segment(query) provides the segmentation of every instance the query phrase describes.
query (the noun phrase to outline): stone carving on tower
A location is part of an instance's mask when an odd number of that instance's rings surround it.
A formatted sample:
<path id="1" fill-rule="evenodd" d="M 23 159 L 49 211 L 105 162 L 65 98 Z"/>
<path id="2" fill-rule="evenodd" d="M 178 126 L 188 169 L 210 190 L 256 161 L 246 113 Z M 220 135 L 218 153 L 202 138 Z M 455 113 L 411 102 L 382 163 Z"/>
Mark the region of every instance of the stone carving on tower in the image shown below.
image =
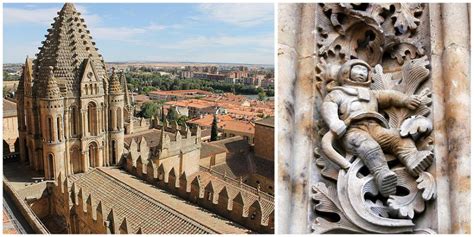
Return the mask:
<path id="1" fill-rule="evenodd" d="M 428 226 L 419 223 L 419 218 L 436 197 L 435 180 L 429 169 L 434 161 L 433 149 L 430 66 L 430 59 L 426 53 L 430 42 L 424 38 L 427 29 L 425 4 L 406 3 L 384 4 L 344 4 L 319 4 L 316 9 L 317 20 L 316 27 L 317 49 L 316 84 L 318 91 L 324 98 L 316 108 L 322 119 L 317 121 L 318 130 L 315 154 L 320 179 L 313 186 L 313 201 L 314 218 L 312 226 L 313 233 L 434 233 Z"/>
<path id="2" fill-rule="evenodd" d="M 69 175 L 86 171 L 92 167 L 108 166 L 117 164 L 121 161 L 123 150 L 124 123 L 123 114 L 124 109 L 123 88 L 113 70 L 110 80 L 103 59 L 96 48 L 86 24 L 81 15 L 71 3 L 66 3 L 55 18 L 34 60 L 27 58 L 20 81 L 17 95 L 18 103 L 18 111 L 22 111 L 18 117 L 20 134 L 20 155 L 22 160 L 36 170 L 44 172 L 45 178 L 52 179 L 60 174 Z"/>

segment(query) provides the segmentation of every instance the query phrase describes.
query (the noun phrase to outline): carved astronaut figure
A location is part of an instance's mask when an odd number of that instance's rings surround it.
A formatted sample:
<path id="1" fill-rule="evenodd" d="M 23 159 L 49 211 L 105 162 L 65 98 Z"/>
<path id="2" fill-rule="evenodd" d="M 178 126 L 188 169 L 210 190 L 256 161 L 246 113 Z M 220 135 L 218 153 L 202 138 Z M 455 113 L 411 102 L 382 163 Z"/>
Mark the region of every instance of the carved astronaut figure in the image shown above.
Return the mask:
<path id="1" fill-rule="evenodd" d="M 429 151 L 418 151 L 413 140 L 409 138 L 402 138 L 398 130 L 389 128 L 387 120 L 377 111 L 391 106 L 404 107 L 413 110 L 420 106 L 421 102 L 417 96 L 408 96 L 398 91 L 392 90 L 370 90 L 370 66 L 362 60 L 351 60 L 342 65 L 338 73 L 337 79 L 341 86 L 334 87 L 332 91 L 325 97 L 322 107 L 322 117 L 331 130 L 340 140 L 346 152 L 358 156 L 368 168 L 373 176 L 379 191 L 384 197 L 396 193 L 397 175 L 389 169 L 384 152 L 390 153 L 396 156 L 406 168 L 410 174 L 416 177 L 433 163 L 433 154 Z"/>

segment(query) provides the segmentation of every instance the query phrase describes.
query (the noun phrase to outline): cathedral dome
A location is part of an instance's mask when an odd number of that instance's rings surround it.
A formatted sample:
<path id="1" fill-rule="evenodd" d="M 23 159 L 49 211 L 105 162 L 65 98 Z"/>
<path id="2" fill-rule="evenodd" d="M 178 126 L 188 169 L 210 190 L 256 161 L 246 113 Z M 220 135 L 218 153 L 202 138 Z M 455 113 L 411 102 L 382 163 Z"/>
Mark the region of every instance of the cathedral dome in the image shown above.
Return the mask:
<path id="1" fill-rule="evenodd" d="M 34 72 L 35 84 L 34 93 L 41 97 L 45 97 L 47 92 L 47 81 L 49 74 L 49 67 L 53 67 L 56 80 L 62 94 L 65 95 L 78 96 L 80 92 L 80 83 L 83 71 L 83 62 L 87 59 L 92 59 L 94 70 L 97 74 L 98 78 L 102 81 L 106 76 L 106 67 L 103 59 L 96 48 L 86 24 L 80 13 L 77 11 L 72 3 L 66 3 L 55 18 L 53 23 L 46 36 L 46 40 L 42 42 L 42 45 L 34 63 Z"/>

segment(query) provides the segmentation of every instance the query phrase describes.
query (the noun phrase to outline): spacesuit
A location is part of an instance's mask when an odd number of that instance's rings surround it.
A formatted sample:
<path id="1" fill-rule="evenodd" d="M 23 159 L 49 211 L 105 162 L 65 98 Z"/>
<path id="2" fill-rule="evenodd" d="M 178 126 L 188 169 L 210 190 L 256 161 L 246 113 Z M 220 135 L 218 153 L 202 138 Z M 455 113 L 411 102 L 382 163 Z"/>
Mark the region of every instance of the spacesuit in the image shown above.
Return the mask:
<path id="1" fill-rule="evenodd" d="M 322 107 L 322 117 L 331 130 L 339 137 L 346 152 L 353 154 L 360 158 L 368 168 L 374 177 L 378 189 L 383 196 L 388 196 L 396 192 L 397 177 L 395 173 L 390 170 L 384 155 L 384 151 L 395 155 L 406 168 L 410 174 L 416 177 L 432 163 L 434 157 L 430 151 L 418 151 L 413 140 L 409 138 L 402 138 L 397 130 L 388 128 L 388 121 L 378 112 L 379 108 L 387 108 L 391 106 L 400 107 L 406 107 L 412 110 L 416 109 L 421 103 L 420 99 L 416 96 L 408 96 L 398 91 L 392 90 L 370 90 L 370 66 L 362 60 L 350 60 L 343 65 L 339 71 L 337 78 L 341 86 L 336 87 L 325 97 Z"/>

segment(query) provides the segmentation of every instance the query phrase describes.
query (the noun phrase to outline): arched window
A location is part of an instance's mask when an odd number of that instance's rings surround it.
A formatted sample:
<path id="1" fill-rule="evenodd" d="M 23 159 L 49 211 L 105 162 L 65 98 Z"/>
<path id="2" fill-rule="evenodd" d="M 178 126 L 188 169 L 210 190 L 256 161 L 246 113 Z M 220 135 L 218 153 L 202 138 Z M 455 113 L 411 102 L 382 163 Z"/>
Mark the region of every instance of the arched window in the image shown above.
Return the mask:
<path id="1" fill-rule="evenodd" d="M 58 141 L 61 141 L 61 130 L 62 132 L 61 127 L 61 123 L 59 115 L 57 118 L 57 133 Z"/>
<path id="2" fill-rule="evenodd" d="M 72 170 L 74 174 L 82 172 L 82 168 L 81 155 L 79 148 L 75 146 L 76 147 L 71 148 L 70 153 L 71 161 L 70 161 L 72 168 Z"/>
<path id="3" fill-rule="evenodd" d="M 78 116 L 76 107 L 74 106 L 75 107 L 71 107 L 71 132 L 72 130 L 71 134 L 72 136 L 76 136 L 77 134 L 77 116 Z"/>
<path id="4" fill-rule="evenodd" d="M 55 178 L 54 175 L 55 177 L 54 168 L 54 159 L 52 154 L 49 154 L 48 157 L 48 163 L 49 173 L 50 179 L 54 179 Z"/>
<path id="5" fill-rule="evenodd" d="M 117 130 L 120 130 L 122 127 L 122 113 L 121 108 L 118 108 L 117 111 Z"/>
<path id="6" fill-rule="evenodd" d="M 86 84 L 84 87 L 85 91 L 85 95 L 88 95 L 88 87 Z"/>
<path id="7" fill-rule="evenodd" d="M 91 95 L 94 94 L 93 90 L 93 86 L 91 83 L 89 86 Z"/>
<path id="8" fill-rule="evenodd" d="M 93 136 L 96 136 L 97 134 L 97 108 L 95 104 L 96 103 L 90 102 L 88 105 L 88 129 L 89 133 Z"/>
<path id="9" fill-rule="evenodd" d="M 114 166 L 117 162 L 116 153 L 116 144 L 115 140 L 112 140 L 112 163 Z"/>
<path id="10" fill-rule="evenodd" d="M 109 111 L 109 119 L 108 117 L 109 125 L 109 129 L 113 129 L 114 127 L 114 123 L 113 112 L 111 108 Z"/>
<path id="11" fill-rule="evenodd" d="M 53 122 L 51 117 L 48 117 L 48 130 L 49 138 L 49 142 L 52 142 L 53 140 Z"/>
<path id="12" fill-rule="evenodd" d="M 97 144 L 95 142 L 91 142 L 89 145 L 89 163 L 90 167 L 95 167 L 97 166 L 97 162 L 98 152 Z"/>

